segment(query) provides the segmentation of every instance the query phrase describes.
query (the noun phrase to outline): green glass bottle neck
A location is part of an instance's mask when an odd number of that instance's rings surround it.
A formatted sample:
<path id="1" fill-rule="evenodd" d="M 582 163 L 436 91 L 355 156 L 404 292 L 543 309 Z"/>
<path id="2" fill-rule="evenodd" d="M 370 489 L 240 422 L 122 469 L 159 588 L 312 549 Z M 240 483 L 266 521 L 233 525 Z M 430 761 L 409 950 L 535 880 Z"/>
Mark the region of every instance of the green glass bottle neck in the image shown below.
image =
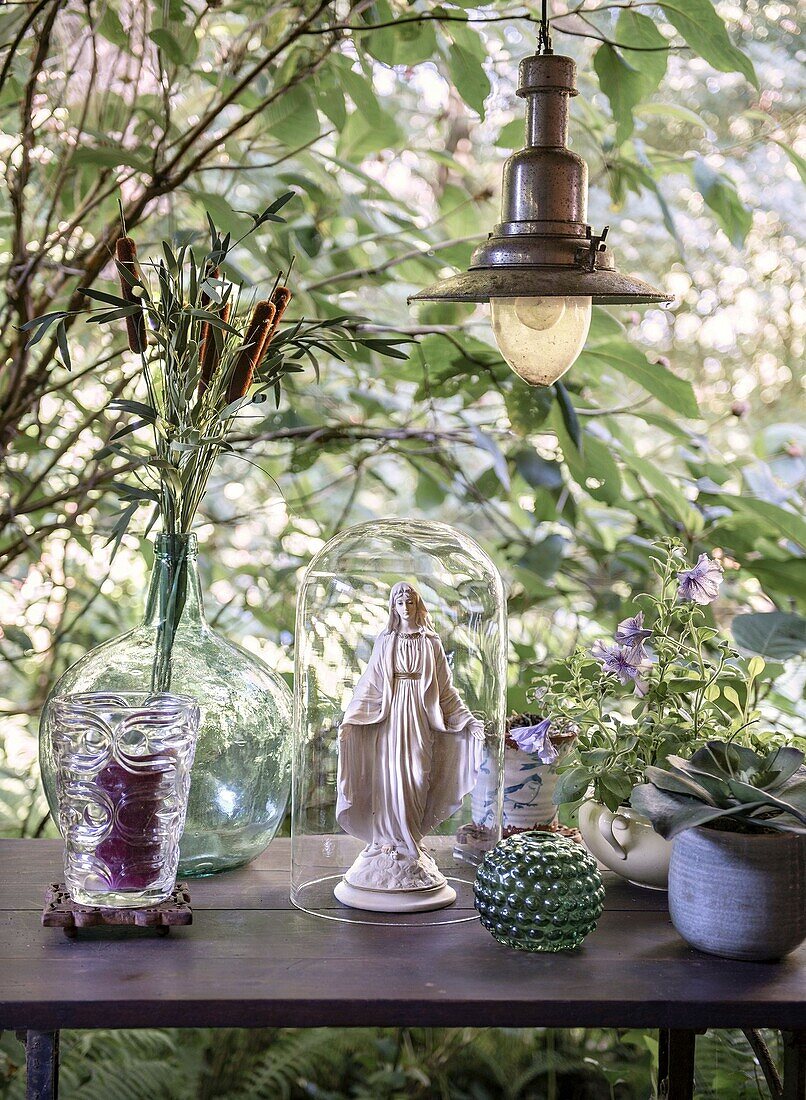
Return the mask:
<path id="1" fill-rule="evenodd" d="M 161 534 L 156 537 L 154 544 L 154 558 L 145 611 L 144 625 L 158 627 L 168 620 L 187 625 L 206 625 L 203 601 L 197 565 L 198 542 L 195 534 L 169 535 Z"/>

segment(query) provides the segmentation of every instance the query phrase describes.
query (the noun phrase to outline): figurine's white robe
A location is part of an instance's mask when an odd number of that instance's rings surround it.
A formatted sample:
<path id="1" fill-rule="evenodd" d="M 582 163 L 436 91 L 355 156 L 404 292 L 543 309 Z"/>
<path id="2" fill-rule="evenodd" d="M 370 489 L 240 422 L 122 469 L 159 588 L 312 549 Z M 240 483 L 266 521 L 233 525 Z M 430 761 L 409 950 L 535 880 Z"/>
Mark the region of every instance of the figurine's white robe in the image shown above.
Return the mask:
<path id="1" fill-rule="evenodd" d="M 473 732 L 482 732 L 482 723 L 465 707 L 452 683 L 452 677 L 441 642 L 433 632 L 416 634 L 417 679 L 395 678 L 395 671 L 407 671 L 406 657 L 415 647 L 407 648 L 400 634 L 383 632 L 376 641 L 367 669 L 359 680 L 340 727 L 337 818 L 343 830 L 377 848 L 388 846 L 417 858 L 422 837 L 456 811 L 475 784 L 483 752 L 483 743 Z"/>

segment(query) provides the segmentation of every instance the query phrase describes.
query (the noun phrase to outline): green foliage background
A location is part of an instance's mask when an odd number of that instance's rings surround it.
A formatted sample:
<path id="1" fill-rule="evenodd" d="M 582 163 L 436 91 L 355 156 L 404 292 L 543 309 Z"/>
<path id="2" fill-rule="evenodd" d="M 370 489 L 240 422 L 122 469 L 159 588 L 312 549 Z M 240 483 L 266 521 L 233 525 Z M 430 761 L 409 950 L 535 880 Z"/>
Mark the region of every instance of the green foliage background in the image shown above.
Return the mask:
<path id="1" fill-rule="evenodd" d="M 450 1029 L 330 1029 L 194 1030 L 62 1032 L 62 1094 L 69 1100 L 247 1100 L 423 1100 L 644 1100 L 654 1093 L 657 1037 L 642 1031 L 583 1030 L 545 1031 Z M 697 1039 L 697 1100 L 755 1100 L 765 1092 L 763 1079 L 748 1042 L 740 1032 L 717 1032 Z M 23 1047 L 8 1034 L 0 1039 L 0 1098 L 14 1100 L 24 1097 Z M 775 1034 L 766 1035 L 775 1057 L 781 1058 Z"/>
<path id="2" fill-rule="evenodd" d="M 498 560 L 510 588 L 512 706 L 524 705 L 520 670 L 611 628 L 628 593 L 648 580 L 647 541 L 674 531 L 693 552 L 717 552 L 726 566 L 726 596 L 715 613 L 726 628 L 736 610 L 802 611 L 804 432 L 799 364 L 803 351 L 802 245 L 798 240 L 804 169 L 795 7 L 784 2 L 556 3 L 554 49 L 577 57 L 582 93 L 573 104 L 573 145 L 590 162 L 592 224 L 608 223 L 619 263 L 676 295 L 671 311 L 597 311 L 587 349 L 565 380 L 551 391 L 530 391 L 500 360 L 482 315 L 462 306 L 429 305 L 412 315 L 405 297 L 452 266 L 466 265 L 473 245 L 496 222 L 501 163 L 522 140 L 521 106 L 513 94 L 518 59 L 535 47 L 535 10 L 500 0 L 486 5 L 312 0 L 270 7 L 250 0 L 168 0 L 158 3 L 41 0 L 0 10 L 0 173 L 7 198 L 0 210 L 0 445 L 3 449 L 1 522 L 0 834 L 52 833 L 36 772 L 35 737 L 39 710 L 56 677 L 81 653 L 137 621 L 147 566 L 137 534 L 129 534 L 113 561 L 106 541 L 116 519 L 116 461 L 95 457 L 122 424 L 108 401 L 132 392 L 137 368 L 123 337 L 67 323 L 75 363 L 68 373 L 54 338 L 27 349 L 18 328 L 36 314 L 80 305 L 79 288 L 113 278 L 108 249 L 118 231 L 118 198 L 143 255 L 164 235 L 185 234 L 209 211 L 222 229 L 240 233 L 282 190 L 296 190 L 285 227 L 260 230 L 238 253 L 231 273 L 255 283 L 296 256 L 293 317 L 364 316 L 367 336 L 412 338 L 407 360 L 383 360 L 365 348 L 348 363 L 326 362 L 320 380 L 301 375 L 260 427 L 251 465 L 229 459 L 214 477 L 199 527 L 210 616 L 218 627 L 290 675 L 294 593 L 306 560 L 342 526 L 374 517 L 408 514 L 454 522 L 472 533 Z M 803 667 L 782 666 L 772 705 L 783 728 L 795 730 Z M 191 1055 L 167 1035 L 149 1052 L 130 1038 L 127 1057 L 164 1064 Z M 590 1057 L 602 1067 L 617 1047 L 593 1036 Z M 104 1052 L 114 1037 L 79 1038 L 75 1050 Z"/>

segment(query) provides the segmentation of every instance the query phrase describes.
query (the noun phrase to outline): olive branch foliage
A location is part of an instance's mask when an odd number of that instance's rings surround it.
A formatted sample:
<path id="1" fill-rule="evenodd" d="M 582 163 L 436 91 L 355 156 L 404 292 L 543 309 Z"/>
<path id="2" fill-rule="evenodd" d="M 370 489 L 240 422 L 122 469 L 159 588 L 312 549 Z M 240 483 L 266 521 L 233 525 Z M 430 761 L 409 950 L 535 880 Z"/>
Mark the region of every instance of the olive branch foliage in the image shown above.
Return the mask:
<path id="1" fill-rule="evenodd" d="M 319 379 L 319 356 L 325 354 L 341 361 L 361 344 L 391 358 L 407 358 L 397 346 L 409 340 L 377 340 L 356 334 L 361 319 L 340 315 L 324 320 L 299 320 L 279 329 L 291 293 L 277 274 L 270 298 L 254 303 L 242 285 L 222 274 L 234 249 L 267 222 L 284 222 L 279 211 L 295 197 L 291 190 L 280 195 L 262 213 L 253 215 L 250 229 L 233 242 L 230 232 L 222 236 L 207 212 L 210 240 L 207 250 L 198 254 L 191 235 L 179 243 L 162 240 L 160 257 L 139 265 L 135 243 L 125 235 L 118 239 L 114 261 L 121 287 L 121 295 L 85 286 L 82 294 L 95 305 L 81 310 L 89 324 L 126 323 L 130 350 L 141 358 L 146 401 L 114 397 L 109 408 L 129 416 L 128 422 L 115 431 L 96 457 L 121 459 L 129 478 L 112 482 L 122 507 L 109 536 L 115 553 L 140 507 L 152 507 L 146 534 L 160 518 L 162 535 L 167 536 L 167 563 L 160 572 L 159 607 L 151 688 L 163 692 L 171 687 L 173 646 L 187 597 L 187 540 L 180 537 L 190 533 L 216 461 L 226 453 L 249 460 L 250 431 L 265 420 L 260 408 L 272 395 L 279 410 L 284 379 L 311 366 Z M 71 364 L 62 314 L 53 313 L 27 321 L 22 330 L 31 332 L 30 345 L 39 341 L 54 322 L 66 367 Z"/>
<path id="2" fill-rule="evenodd" d="M 233 242 L 230 232 L 221 236 L 208 212 L 209 248 L 198 255 L 190 238 L 178 244 L 162 240 L 160 259 L 147 261 L 143 267 L 115 256 L 114 263 L 124 292 L 120 295 L 86 286 L 82 293 L 101 308 L 82 310 L 91 325 L 127 321 L 132 351 L 140 352 L 147 401 L 114 398 L 109 408 L 130 415 L 130 422 L 117 430 L 96 457 L 116 456 L 131 470 L 131 479 L 113 481 L 123 507 L 110 536 L 116 550 L 140 506 L 153 505 L 147 533 L 160 517 L 162 533 L 173 536 L 190 532 L 216 460 L 225 453 L 248 457 L 248 427 L 264 421 L 259 408 L 273 395 L 275 406 L 280 407 L 283 379 L 311 367 L 319 380 L 319 356 L 326 354 L 341 362 L 359 344 L 391 358 L 407 358 L 398 346 L 410 340 L 371 339 L 356 332 L 364 319 L 342 315 L 322 320 L 300 319 L 273 333 L 261 348 L 249 346 L 249 297 L 243 286 L 220 274 L 235 247 L 266 223 L 285 221 L 278 213 L 295 195 L 287 191 L 255 216 L 250 229 Z M 71 365 L 62 312 L 54 312 L 28 321 L 21 329 L 32 332 L 28 347 L 35 345 L 54 322 L 66 367 Z M 203 378 L 204 339 L 214 340 L 216 367 L 209 379 Z M 247 351 L 248 372 L 240 381 L 235 374 Z M 139 437 L 140 429 L 151 429 L 151 444 Z M 143 322 L 147 335 L 141 346 L 138 331 Z M 280 284 L 282 272 L 276 277 L 273 294 Z"/>

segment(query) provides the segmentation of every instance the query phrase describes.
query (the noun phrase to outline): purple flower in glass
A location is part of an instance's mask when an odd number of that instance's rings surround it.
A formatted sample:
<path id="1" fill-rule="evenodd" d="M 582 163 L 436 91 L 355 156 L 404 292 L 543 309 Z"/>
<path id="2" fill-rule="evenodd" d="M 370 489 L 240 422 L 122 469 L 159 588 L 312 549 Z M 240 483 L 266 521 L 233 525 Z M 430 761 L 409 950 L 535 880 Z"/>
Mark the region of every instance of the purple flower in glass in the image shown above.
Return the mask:
<path id="1" fill-rule="evenodd" d="M 616 675 L 622 684 L 635 680 L 644 657 L 633 649 L 626 646 L 598 641 L 594 645 L 591 651 L 594 658 L 598 660 L 604 672 Z"/>
<path id="2" fill-rule="evenodd" d="M 614 637 L 616 643 L 638 651 L 643 655 L 643 642 L 651 636 L 652 631 L 643 627 L 644 612 L 639 612 L 638 614 L 619 623 Z"/>
<path id="3" fill-rule="evenodd" d="M 678 595 L 681 600 L 691 601 L 700 605 L 707 605 L 713 602 L 718 596 L 720 586 L 722 582 L 723 569 L 721 565 L 703 553 L 698 559 L 697 563 L 690 569 L 678 572 L 677 576 L 679 584 Z"/>
<path id="4" fill-rule="evenodd" d="M 531 755 L 536 755 L 541 763 L 550 764 L 557 759 L 558 754 L 549 737 L 551 719 L 545 719 L 534 726 L 512 728 L 509 732 L 510 737 L 521 751 Z"/>

